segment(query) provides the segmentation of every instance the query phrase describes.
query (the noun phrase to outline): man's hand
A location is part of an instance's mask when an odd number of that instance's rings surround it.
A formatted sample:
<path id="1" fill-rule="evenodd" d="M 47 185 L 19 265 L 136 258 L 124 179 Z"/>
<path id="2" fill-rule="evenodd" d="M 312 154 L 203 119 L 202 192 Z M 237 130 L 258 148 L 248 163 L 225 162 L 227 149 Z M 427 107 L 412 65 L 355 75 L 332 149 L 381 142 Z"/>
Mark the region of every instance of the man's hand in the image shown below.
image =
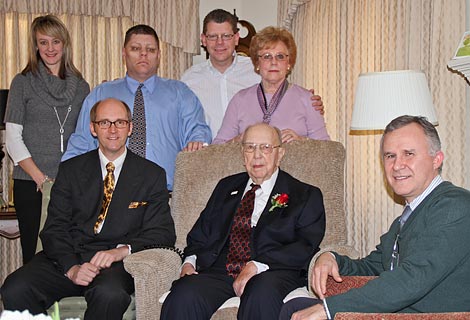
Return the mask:
<path id="1" fill-rule="evenodd" d="M 311 99 L 312 103 L 312 107 L 316 108 L 314 109 L 318 111 L 319 111 L 321 115 L 324 115 L 324 106 L 322 101 L 321 96 L 317 95 L 314 94 L 314 89 L 313 89 L 308 90 L 312 93 Z"/>
<path id="2" fill-rule="evenodd" d="M 305 309 L 296 312 L 292 315 L 291 320 L 323 320 L 327 319 L 327 316 L 322 303 L 320 303 Z"/>
<path id="3" fill-rule="evenodd" d="M 190 152 L 199 150 L 208 145 L 201 142 L 196 141 L 192 141 L 187 144 L 187 146 L 182 150 L 184 151 L 188 151 Z"/>
<path id="4" fill-rule="evenodd" d="M 257 268 L 255 264 L 250 262 L 245 265 L 245 266 L 240 273 L 236 279 L 233 284 L 233 288 L 237 296 L 239 297 L 243 294 L 245 286 L 250 279 L 257 274 Z"/>
<path id="5" fill-rule="evenodd" d="M 115 262 L 124 260 L 125 257 L 129 254 L 129 250 L 128 246 L 121 246 L 123 247 L 102 251 L 98 251 L 93 257 L 90 262 L 99 269 L 110 268 L 111 264 Z"/>
<path id="6" fill-rule="evenodd" d="M 99 269 L 91 263 L 85 263 L 81 265 L 74 265 L 67 271 L 66 275 L 74 284 L 82 286 L 88 286 L 99 273 Z"/>
<path id="7" fill-rule="evenodd" d="M 330 252 L 325 252 L 318 257 L 316 261 L 313 269 L 312 280 L 312 286 L 319 299 L 324 299 L 324 295 L 326 292 L 326 284 L 328 276 L 332 276 L 336 282 L 342 282 L 342 279 L 339 273 L 339 268 L 335 258 Z"/>
<path id="8" fill-rule="evenodd" d="M 300 140 L 304 139 L 304 137 L 298 135 L 294 130 L 290 129 L 282 129 L 281 132 L 282 143 L 289 143 L 293 141 Z"/>
<path id="9" fill-rule="evenodd" d="M 191 263 L 184 263 L 181 269 L 180 276 L 181 277 L 188 276 L 186 275 L 198 274 L 198 273 L 195 269 Z"/>

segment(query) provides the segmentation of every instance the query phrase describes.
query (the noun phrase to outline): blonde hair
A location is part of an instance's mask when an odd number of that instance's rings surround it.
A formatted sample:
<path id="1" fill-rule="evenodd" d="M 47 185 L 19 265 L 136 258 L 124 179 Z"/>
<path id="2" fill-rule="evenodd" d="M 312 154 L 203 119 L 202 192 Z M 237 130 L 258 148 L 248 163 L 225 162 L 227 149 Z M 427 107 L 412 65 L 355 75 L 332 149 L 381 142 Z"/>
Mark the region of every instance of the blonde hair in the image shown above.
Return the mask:
<path id="1" fill-rule="evenodd" d="M 255 72 L 259 74 L 259 70 L 257 70 L 258 63 L 259 59 L 258 55 L 260 50 L 261 50 L 275 46 L 278 42 L 282 42 L 287 47 L 288 51 L 288 58 L 290 66 L 289 74 L 293 68 L 296 62 L 297 47 L 294 39 L 291 33 L 286 29 L 269 26 L 263 29 L 256 34 L 252 39 L 250 45 L 250 56 L 255 69 Z"/>
<path id="2" fill-rule="evenodd" d="M 74 66 L 73 61 L 72 47 L 69 33 L 62 21 L 54 15 L 47 15 L 45 16 L 40 16 L 34 19 L 30 28 L 29 41 L 29 45 L 28 49 L 29 53 L 28 62 L 26 66 L 22 71 L 23 75 L 29 72 L 31 72 L 36 75 L 39 73 L 39 61 L 42 60 L 37 49 L 37 38 L 36 36 L 37 32 L 52 37 L 59 39 L 63 44 L 63 53 L 58 75 L 61 79 L 65 79 L 67 70 L 79 78 L 83 78 L 79 70 Z"/>

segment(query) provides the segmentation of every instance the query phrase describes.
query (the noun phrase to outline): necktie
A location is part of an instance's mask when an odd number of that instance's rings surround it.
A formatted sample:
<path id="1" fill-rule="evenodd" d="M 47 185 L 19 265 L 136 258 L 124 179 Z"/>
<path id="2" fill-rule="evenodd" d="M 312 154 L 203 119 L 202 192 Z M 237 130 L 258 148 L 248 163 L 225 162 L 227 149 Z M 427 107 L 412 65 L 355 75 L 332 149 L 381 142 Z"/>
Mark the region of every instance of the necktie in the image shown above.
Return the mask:
<path id="1" fill-rule="evenodd" d="M 104 183 L 104 192 L 101 211 L 94 226 L 94 234 L 98 234 L 101 230 L 102 225 L 106 217 L 108 211 L 109 205 L 111 201 L 114 189 L 115 180 L 114 177 L 114 173 L 115 167 L 113 163 L 109 162 L 106 166 L 107 171 L 107 175 L 105 176 Z"/>
<path id="2" fill-rule="evenodd" d="M 251 217 L 254 209 L 255 191 L 260 188 L 261 185 L 251 184 L 251 189 L 247 191 L 240 203 L 234 216 L 230 233 L 230 237 L 229 250 L 227 255 L 226 270 L 231 277 L 236 278 L 245 264 L 250 260 L 250 247 L 251 225 Z"/>
<path id="3" fill-rule="evenodd" d="M 133 114 L 133 131 L 131 136 L 129 139 L 129 149 L 133 152 L 142 157 L 145 158 L 146 154 L 146 127 L 145 108 L 144 101 L 142 93 L 142 88 L 143 84 L 140 84 L 136 91 L 134 103 Z"/>
<path id="4" fill-rule="evenodd" d="M 412 211 L 411 207 L 407 204 L 401 216 L 399 221 L 400 223 L 400 230 L 397 234 L 394 243 L 392 250 L 392 254 L 390 266 L 390 270 L 393 270 L 398 266 L 399 262 L 399 246 L 398 241 L 400 236 L 400 232 L 403 226 L 409 217 L 411 215 Z"/>
<path id="5" fill-rule="evenodd" d="M 411 207 L 408 205 L 407 204 L 400 218 L 400 231 L 401 229 L 409 217 L 411 215 L 412 211 Z"/>

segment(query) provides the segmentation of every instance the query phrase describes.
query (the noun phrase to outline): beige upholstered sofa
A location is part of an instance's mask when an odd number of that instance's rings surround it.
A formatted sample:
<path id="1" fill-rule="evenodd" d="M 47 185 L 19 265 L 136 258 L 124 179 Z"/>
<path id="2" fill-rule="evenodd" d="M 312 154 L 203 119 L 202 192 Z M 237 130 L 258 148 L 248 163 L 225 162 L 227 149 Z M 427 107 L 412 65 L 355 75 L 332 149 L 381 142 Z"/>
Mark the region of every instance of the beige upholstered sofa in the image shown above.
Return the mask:
<path id="1" fill-rule="evenodd" d="M 286 155 L 281 164 L 281 168 L 300 180 L 319 187 L 323 192 L 327 222 L 326 235 L 322 243 L 322 247 L 332 247 L 347 254 L 357 256 L 357 252 L 347 245 L 346 221 L 344 207 L 344 166 L 345 150 L 341 143 L 330 141 L 310 141 L 295 142 L 286 146 Z M 173 195 L 171 202 L 172 215 L 175 221 L 177 240 L 176 246 L 181 249 L 185 248 L 187 234 L 203 209 L 215 186 L 221 178 L 244 170 L 239 144 L 226 144 L 224 145 L 212 145 L 200 151 L 190 153 L 186 152 L 181 153 L 177 156 Z M 169 250 L 159 249 L 150 249 L 128 256 L 124 262 L 126 270 L 134 276 L 136 291 L 136 304 L 137 320 L 159 319 L 161 305 L 158 301 L 159 297 L 170 289 L 172 281 L 178 278 L 181 259 L 176 253 Z M 212 319 L 236 319 L 236 307 L 217 310 Z"/>

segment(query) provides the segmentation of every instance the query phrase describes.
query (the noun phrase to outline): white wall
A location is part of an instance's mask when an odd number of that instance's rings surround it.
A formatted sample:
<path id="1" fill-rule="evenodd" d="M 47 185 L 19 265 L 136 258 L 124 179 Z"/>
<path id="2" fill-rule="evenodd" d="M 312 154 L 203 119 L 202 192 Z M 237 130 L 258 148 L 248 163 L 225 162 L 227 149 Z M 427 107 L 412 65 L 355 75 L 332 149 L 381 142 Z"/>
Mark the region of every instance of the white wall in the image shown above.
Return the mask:
<path id="1" fill-rule="evenodd" d="M 211 11 L 218 8 L 226 10 L 232 13 L 235 8 L 237 16 L 242 20 L 246 20 L 253 24 L 257 31 L 269 25 L 277 25 L 277 9 L 278 7 L 277 0 L 204 0 L 200 0 L 200 7 L 199 11 L 200 19 L 200 28 L 202 33 L 203 20 L 206 15 Z M 201 55 L 194 57 L 193 63 L 195 64 L 205 60 L 205 52 L 203 48 L 201 48 Z"/>

